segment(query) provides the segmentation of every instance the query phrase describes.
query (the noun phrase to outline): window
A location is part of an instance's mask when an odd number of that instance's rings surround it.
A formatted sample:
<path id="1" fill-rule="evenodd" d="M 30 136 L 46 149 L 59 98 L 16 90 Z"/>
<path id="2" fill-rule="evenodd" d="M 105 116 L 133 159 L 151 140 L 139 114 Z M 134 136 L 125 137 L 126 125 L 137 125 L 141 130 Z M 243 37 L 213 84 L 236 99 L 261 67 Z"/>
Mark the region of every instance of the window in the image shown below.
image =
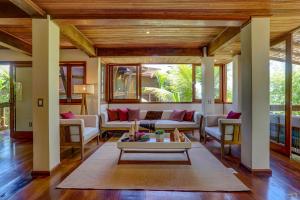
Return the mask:
<path id="1" fill-rule="evenodd" d="M 117 65 L 108 65 L 108 71 L 109 71 L 107 79 L 109 83 L 108 90 L 108 102 L 113 103 L 136 103 L 140 102 L 151 103 L 157 103 L 161 102 L 166 103 L 184 103 L 201 102 L 202 94 L 202 70 L 201 65 L 191 64 L 144 64 L 140 65 L 136 64 L 128 65 Z M 215 68 L 215 77 L 216 97 L 221 100 L 221 85 L 222 69 L 220 65 Z"/>
<path id="2" fill-rule="evenodd" d="M 222 91 L 221 93 L 222 89 L 221 85 L 222 83 L 222 66 L 220 65 L 214 67 L 214 86 L 215 102 L 221 102 L 222 100 Z"/>
<path id="3" fill-rule="evenodd" d="M 226 72 L 225 70 L 226 76 L 226 85 L 225 98 L 225 102 L 230 103 L 232 102 L 233 94 L 233 63 L 231 62 L 226 65 Z"/>
<path id="4" fill-rule="evenodd" d="M 60 66 L 59 87 L 60 103 L 65 104 L 81 103 L 81 98 L 82 98 L 80 94 L 74 94 L 73 90 L 73 86 L 79 84 L 85 84 L 86 80 L 86 66 L 84 62 L 68 62 L 64 63 L 61 63 Z"/>
<path id="5" fill-rule="evenodd" d="M 192 70 L 192 64 L 143 64 L 141 72 L 142 94 L 141 102 L 192 102 L 193 98 L 193 89 L 192 85 L 193 81 Z"/>
<path id="6" fill-rule="evenodd" d="M 202 98 L 202 69 L 200 65 L 196 65 L 194 68 L 195 79 L 194 86 L 194 97 L 195 101 L 196 101 L 200 102 Z"/>
<path id="7" fill-rule="evenodd" d="M 110 99 L 113 102 L 128 102 L 133 101 L 137 102 L 139 99 L 139 89 L 138 91 L 139 85 L 139 65 L 110 65 L 110 76 L 111 80 L 110 84 L 111 88 Z"/>

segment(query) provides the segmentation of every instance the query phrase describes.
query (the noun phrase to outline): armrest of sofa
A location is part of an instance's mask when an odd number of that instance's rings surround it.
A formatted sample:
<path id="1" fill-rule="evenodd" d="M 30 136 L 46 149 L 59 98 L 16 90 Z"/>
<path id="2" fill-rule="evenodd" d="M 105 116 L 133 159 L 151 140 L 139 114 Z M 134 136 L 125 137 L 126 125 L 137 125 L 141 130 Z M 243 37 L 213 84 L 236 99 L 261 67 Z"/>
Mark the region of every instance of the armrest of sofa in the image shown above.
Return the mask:
<path id="1" fill-rule="evenodd" d="M 75 115 L 75 118 L 78 119 L 83 119 L 84 121 L 84 125 L 87 127 L 97 127 L 98 129 L 99 125 L 99 119 L 97 115 Z"/>
<path id="2" fill-rule="evenodd" d="M 224 119 L 227 117 L 224 115 L 206 115 L 205 117 L 204 115 L 205 127 L 211 127 L 218 126 L 218 120 L 220 119 Z"/>
<path id="3" fill-rule="evenodd" d="M 108 122 L 108 116 L 107 112 L 101 112 L 100 116 L 101 120 L 101 124 L 104 124 Z"/>
<path id="4" fill-rule="evenodd" d="M 219 119 L 218 121 L 218 125 L 221 133 L 227 135 L 232 135 L 234 134 L 236 129 L 238 128 L 238 131 L 241 124 L 241 119 Z"/>
<path id="5" fill-rule="evenodd" d="M 194 114 L 193 121 L 197 123 L 198 124 L 200 124 L 201 113 L 199 112 L 195 112 Z"/>

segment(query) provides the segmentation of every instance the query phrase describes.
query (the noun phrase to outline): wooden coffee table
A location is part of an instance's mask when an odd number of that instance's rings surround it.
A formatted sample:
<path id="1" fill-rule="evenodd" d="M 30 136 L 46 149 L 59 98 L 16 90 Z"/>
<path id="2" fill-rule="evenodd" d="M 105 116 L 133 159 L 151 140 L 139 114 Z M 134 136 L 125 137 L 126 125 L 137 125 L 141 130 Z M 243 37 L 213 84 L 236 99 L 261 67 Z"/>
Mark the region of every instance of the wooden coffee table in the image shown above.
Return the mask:
<path id="1" fill-rule="evenodd" d="M 165 138 L 162 142 L 157 141 L 154 133 L 148 133 L 150 137 L 150 140 L 145 142 L 136 142 L 138 141 L 130 142 L 122 142 L 122 139 L 128 137 L 128 133 L 124 133 L 117 143 L 117 147 L 120 149 L 120 153 L 119 157 L 118 164 L 172 164 L 191 165 L 190 158 L 188 152 L 192 145 L 190 140 L 185 136 L 185 142 L 176 142 L 170 138 L 170 133 L 165 133 Z M 185 153 L 187 157 L 187 160 L 122 160 L 122 154 L 125 153 Z"/>

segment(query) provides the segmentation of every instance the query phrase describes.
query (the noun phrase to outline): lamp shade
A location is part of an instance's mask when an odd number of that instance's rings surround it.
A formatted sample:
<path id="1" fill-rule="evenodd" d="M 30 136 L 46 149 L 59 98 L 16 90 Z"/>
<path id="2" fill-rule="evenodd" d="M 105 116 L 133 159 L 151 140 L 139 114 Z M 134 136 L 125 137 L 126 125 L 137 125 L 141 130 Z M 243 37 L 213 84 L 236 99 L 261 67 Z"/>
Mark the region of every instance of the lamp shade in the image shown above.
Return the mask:
<path id="1" fill-rule="evenodd" d="M 74 85 L 73 88 L 74 86 L 73 90 L 74 88 L 74 93 L 81 94 L 94 94 L 94 85 L 92 84 L 82 84 L 80 85 Z"/>

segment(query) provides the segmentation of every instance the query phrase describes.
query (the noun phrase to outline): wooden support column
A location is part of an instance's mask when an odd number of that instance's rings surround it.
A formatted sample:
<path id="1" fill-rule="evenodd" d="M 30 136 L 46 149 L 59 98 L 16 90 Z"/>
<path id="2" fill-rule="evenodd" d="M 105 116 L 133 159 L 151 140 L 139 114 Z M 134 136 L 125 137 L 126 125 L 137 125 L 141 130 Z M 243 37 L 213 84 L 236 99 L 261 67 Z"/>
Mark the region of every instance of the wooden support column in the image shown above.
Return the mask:
<path id="1" fill-rule="evenodd" d="M 241 35 L 241 57 L 242 103 L 241 107 L 242 111 L 242 127 L 241 163 L 252 172 L 263 172 L 270 173 L 270 138 L 269 134 L 270 129 L 269 120 L 269 61 L 270 35 L 270 19 L 267 17 L 258 17 L 256 18 L 252 18 L 249 24 L 242 28 Z"/>
<path id="2" fill-rule="evenodd" d="M 59 51 L 59 44 L 60 38 L 59 31 L 59 27 L 49 19 L 33 19 L 32 24 L 33 48 L 32 65 L 33 63 L 32 71 L 33 99 L 32 97 L 33 109 L 33 170 L 32 175 L 50 175 L 51 170 L 55 168 L 60 162 L 59 126 Z"/>
<path id="3" fill-rule="evenodd" d="M 209 57 L 205 56 L 201 59 L 202 61 L 202 111 L 204 115 L 214 114 L 214 57 Z M 206 49 L 205 47 L 203 51 L 205 55 L 206 53 Z"/>

